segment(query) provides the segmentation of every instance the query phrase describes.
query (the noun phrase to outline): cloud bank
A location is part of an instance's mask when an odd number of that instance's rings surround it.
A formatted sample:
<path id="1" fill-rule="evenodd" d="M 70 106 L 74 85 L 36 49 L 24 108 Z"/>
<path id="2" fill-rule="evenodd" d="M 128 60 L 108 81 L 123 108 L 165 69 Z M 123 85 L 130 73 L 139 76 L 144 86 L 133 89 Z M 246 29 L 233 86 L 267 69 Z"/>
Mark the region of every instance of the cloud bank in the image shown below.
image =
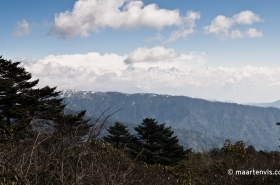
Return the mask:
<path id="1" fill-rule="evenodd" d="M 69 38 L 77 36 L 87 37 L 107 27 L 114 29 L 129 29 L 139 27 L 148 27 L 160 30 L 167 26 L 180 26 L 188 23 L 193 24 L 193 21 L 199 17 L 198 15 L 192 15 L 195 13 L 188 13 L 185 17 L 181 17 L 178 10 L 173 10 L 161 9 L 155 4 L 150 4 L 145 6 L 143 2 L 138 0 L 106 0 L 102 1 L 98 0 L 78 0 L 71 11 L 67 11 L 56 14 L 53 26 L 50 29 L 49 34 L 52 34 L 59 38 Z M 188 33 L 181 33 L 182 36 L 186 36 Z"/>
<path id="2" fill-rule="evenodd" d="M 243 11 L 237 14 L 230 18 L 231 17 L 226 17 L 222 15 L 217 16 L 211 23 L 209 26 L 204 27 L 205 33 L 208 34 L 213 34 L 217 35 L 220 39 L 232 38 L 233 39 L 247 37 L 261 37 L 263 36 L 262 32 L 257 30 L 254 28 L 249 28 L 247 31 L 243 32 L 238 29 L 234 29 L 233 31 L 232 27 L 235 25 L 250 25 L 256 22 L 258 22 L 262 21 L 260 17 L 252 12 L 253 11 L 246 10 L 248 11 Z"/>
<path id="3" fill-rule="evenodd" d="M 103 91 L 114 91 L 127 92 L 132 88 L 147 92 L 164 94 L 183 95 L 200 98 L 222 100 L 230 100 L 238 102 L 258 102 L 267 101 L 269 97 L 271 102 L 279 99 L 280 83 L 280 68 L 255 67 L 247 66 L 236 68 L 233 67 L 229 68 L 220 67 L 216 68 L 205 67 L 205 54 L 199 53 L 182 54 L 177 52 L 172 49 L 158 46 L 154 48 L 139 48 L 128 55 L 120 56 L 116 54 L 106 54 L 102 55 L 94 52 L 83 55 L 82 54 L 66 55 L 51 55 L 37 61 L 30 59 L 23 60 L 23 65 L 27 71 L 31 72 L 34 78 L 40 78 L 40 86 L 50 85 L 51 86 L 58 86 L 59 89 L 73 89 Z M 154 51 L 158 51 L 158 56 L 155 55 Z"/>
<path id="4" fill-rule="evenodd" d="M 173 63 L 177 61 L 189 61 L 193 59 L 193 58 L 192 54 L 188 55 L 178 53 L 173 50 L 175 49 L 165 48 L 162 46 L 157 46 L 149 49 L 145 47 L 141 47 L 133 51 L 124 61 L 124 63 L 129 64 L 144 62 L 150 63 L 165 62 L 173 62 Z"/>

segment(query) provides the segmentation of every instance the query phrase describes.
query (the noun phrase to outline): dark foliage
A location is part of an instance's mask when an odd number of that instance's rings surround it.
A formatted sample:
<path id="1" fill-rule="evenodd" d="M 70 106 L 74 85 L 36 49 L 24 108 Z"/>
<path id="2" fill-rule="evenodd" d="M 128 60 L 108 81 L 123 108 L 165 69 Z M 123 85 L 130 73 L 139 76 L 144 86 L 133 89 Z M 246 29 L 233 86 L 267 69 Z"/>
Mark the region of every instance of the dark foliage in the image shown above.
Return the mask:
<path id="1" fill-rule="evenodd" d="M 109 127 L 107 130 L 109 133 L 110 134 L 104 137 L 103 136 L 103 140 L 113 145 L 113 147 L 120 149 L 125 149 L 126 146 L 129 145 L 131 138 L 131 136 L 127 128 L 127 126 L 117 121 L 116 121 L 114 125 Z"/>
<path id="2" fill-rule="evenodd" d="M 134 128 L 137 133 L 136 137 L 139 142 L 135 142 L 136 147 L 138 148 L 137 153 L 139 153 L 143 148 L 144 150 L 139 157 L 139 159 L 149 164 L 173 165 L 177 164 L 177 163 L 186 158 L 187 151 L 185 151 L 183 147 L 178 144 L 178 140 L 176 136 L 172 137 L 174 131 L 171 131 L 171 127 L 165 127 L 165 124 L 158 124 L 158 122 L 153 119 L 146 118 L 139 126 Z"/>
<path id="3" fill-rule="evenodd" d="M 280 166 L 280 153 L 275 151 L 276 152 L 257 151 L 248 153 L 245 146 L 244 142 L 240 141 L 232 143 L 227 139 L 223 147 L 220 149 L 212 149 L 208 152 L 198 153 L 192 153 L 189 155 L 189 159 L 181 162 L 177 165 L 168 169 L 170 173 L 174 175 L 181 184 L 189 184 L 206 185 L 210 184 L 221 185 L 227 184 L 238 185 L 272 185 L 280 183 L 280 179 L 278 173 Z M 255 172 L 258 171 L 258 174 Z"/>
<path id="4" fill-rule="evenodd" d="M 47 121 L 47 120 L 51 120 L 59 115 L 65 107 L 62 103 L 62 99 L 55 98 L 60 94 L 55 91 L 56 87 L 52 88 L 47 86 L 43 88 L 35 88 L 39 81 L 40 80 L 31 80 L 32 75 L 20 66 L 20 62 L 13 62 L 10 60 L 4 60 L 0 55 L 0 120 L 1 118 L 0 127 L 0 142 L 4 142 L 16 139 L 22 139 L 28 136 L 27 135 L 26 131 L 30 124 L 34 119 L 39 119 Z"/>
<path id="5" fill-rule="evenodd" d="M 98 184 L 102 185 L 113 184 L 128 184 L 134 185 L 151 184 L 166 185 L 177 184 L 172 175 L 166 172 L 164 167 L 159 165 L 151 166 L 140 162 L 136 162 L 125 154 L 124 152 L 104 143 L 97 139 L 99 128 L 103 126 L 105 122 L 100 122 L 100 119 L 90 123 L 92 125 L 88 131 L 87 138 L 80 140 L 80 131 L 84 134 L 84 128 L 79 127 L 82 114 L 61 117 L 62 120 L 48 127 L 37 125 L 36 129 L 33 129 L 33 136 L 20 142 L 0 143 L 0 183 L 7 184 L 36 185 L 68 184 L 83 185 Z M 60 124 L 64 123 L 62 127 L 55 127 Z"/>

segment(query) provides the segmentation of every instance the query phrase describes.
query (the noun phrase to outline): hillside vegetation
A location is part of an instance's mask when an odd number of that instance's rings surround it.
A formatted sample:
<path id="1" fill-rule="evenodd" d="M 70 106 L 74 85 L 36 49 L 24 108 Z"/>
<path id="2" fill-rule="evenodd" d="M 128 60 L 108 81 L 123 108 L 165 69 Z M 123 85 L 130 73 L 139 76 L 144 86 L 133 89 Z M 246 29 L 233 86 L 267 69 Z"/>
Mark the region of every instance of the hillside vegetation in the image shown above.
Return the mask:
<path id="1" fill-rule="evenodd" d="M 143 118 L 156 118 L 158 122 L 165 123 L 173 128 L 182 145 L 186 148 L 191 148 L 195 151 L 209 150 L 213 146 L 221 147 L 226 139 L 230 139 L 233 141 L 243 140 L 246 144 L 255 146 L 257 150 L 269 150 L 267 151 L 277 150 L 279 145 L 278 138 L 280 134 L 279 130 L 280 128 L 276 126 L 276 122 L 280 121 L 280 109 L 271 107 L 267 108 L 230 103 L 214 102 L 182 96 L 175 96 L 152 94 L 129 94 L 114 92 L 103 92 L 77 91 L 70 90 L 66 91 L 62 91 L 61 95 L 67 105 L 67 108 L 78 111 L 86 108 L 88 117 L 94 117 L 102 110 L 111 109 L 107 112 L 119 110 L 116 114 L 112 115 L 111 119 L 116 120 L 127 124 L 131 131 L 133 131 L 133 127 L 140 123 Z"/>
<path id="2" fill-rule="evenodd" d="M 37 88 L 38 80 L 31 80 L 32 76 L 25 69 L 20 67 L 20 62 L 11 62 L 0 57 L 0 185 L 88 185 L 92 184 L 109 185 L 139 184 L 164 185 L 183 184 L 202 185 L 215 184 L 220 185 L 229 184 L 238 185 L 243 184 L 252 185 L 271 184 L 275 185 L 280 183 L 280 154 L 277 150 L 269 152 L 255 149 L 252 145 L 248 146 L 242 141 L 232 142 L 226 139 L 221 147 L 217 148 L 209 146 L 209 150 L 201 152 L 186 150 L 182 147 L 172 129 L 176 122 L 172 125 L 169 119 L 169 126 L 152 118 L 143 118 L 142 123 L 134 128 L 137 134 L 131 134 L 127 131 L 128 126 L 119 122 L 112 126 L 107 128 L 109 135 L 101 137 L 102 130 L 106 128 L 107 120 L 121 112 L 109 112 L 108 109 L 103 110 L 99 103 L 95 105 L 100 107 L 92 120 L 86 117 L 86 110 L 72 111 L 67 110 L 62 98 L 57 97 L 60 95 L 66 97 L 66 93 L 61 93 L 54 87 Z M 130 112 L 134 117 L 142 116 L 150 110 L 153 118 L 155 112 L 160 112 L 163 117 L 158 119 L 172 118 L 172 112 L 178 109 L 178 113 L 174 114 L 174 119 L 180 121 L 188 115 L 191 119 L 204 120 L 205 128 L 210 129 L 210 121 L 193 113 L 188 109 L 179 111 L 180 100 L 175 104 L 170 101 L 171 107 L 165 108 L 166 100 L 162 107 L 147 98 L 146 102 L 152 107 L 146 110 L 139 106 L 131 112 L 125 108 L 121 109 Z M 278 109 L 256 109 L 257 113 L 273 122 Z M 200 107 L 217 108 L 204 101 L 205 105 L 199 102 L 189 106 L 195 110 L 199 107 L 202 116 L 212 111 L 203 111 Z M 245 117 L 247 112 L 250 116 L 251 109 L 242 107 L 244 112 L 234 109 L 238 105 L 232 104 L 233 108 L 227 110 L 231 114 L 235 113 Z M 268 125 L 264 123 L 266 133 L 274 133 Z M 80 99 L 85 106 L 89 99 Z M 219 114 L 213 112 L 213 122 Z M 218 103 L 222 110 L 227 108 Z M 178 124 L 177 129 L 182 129 L 182 125 Z M 249 123 L 245 128 L 255 125 Z M 123 106 L 121 97 L 118 102 Z M 134 102 L 133 106 L 142 101 Z M 105 107 L 110 107 L 110 104 L 105 104 Z"/>

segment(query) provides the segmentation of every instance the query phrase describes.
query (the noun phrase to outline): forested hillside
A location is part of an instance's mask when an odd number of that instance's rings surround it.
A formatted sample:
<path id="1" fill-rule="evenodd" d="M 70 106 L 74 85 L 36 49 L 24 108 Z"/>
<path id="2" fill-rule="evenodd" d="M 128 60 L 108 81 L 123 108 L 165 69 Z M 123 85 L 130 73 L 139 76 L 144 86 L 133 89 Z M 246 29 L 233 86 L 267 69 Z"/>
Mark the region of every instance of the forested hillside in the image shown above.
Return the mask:
<path id="1" fill-rule="evenodd" d="M 215 146 L 221 146 L 227 138 L 231 139 L 235 141 L 242 140 L 249 145 L 254 145 L 257 149 L 268 150 L 277 150 L 279 144 L 278 139 L 280 134 L 279 129 L 275 123 L 280 121 L 280 109 L 271 107 L 267 108 L 230 103 L 214 102 L 182 96 L 176 96 L 152 94 L 127 94 L 115 92 L 99 92 L 64 90 L 61 94 L 67 104 L 67 108 L 75 110 L 81 110 L 86 109 L 88 116 L 92 117 L 99 114 L 101 110 L 105 110 L 109 108 L 108 114 L 118 110 L 111 118 L 127 124 L 131 127 L 140 123 L 142 119 L 148 117 L 155 118 L 161 123 L 165 123 L 173 128 L 178 136 L 181 143 L 187 148 L 193 148 L 193 150 L 206 150 Z"/>
<path id="2" fill-rule="evenodd" d="M 249 137 L 260 146 L 273 148 L 278 132 L 275 123 L 279 114 L 279 109 L 273 108 L 262 108 L 213 102 L 185 97 L 177 97 L 164 95 L 146 94 L 99 93 L 79 91 L 56 91 L 56 87 L 49 87 L 37 88 L 38 80 L 31 81 L 32 75 L 21 67 L 19 62 L 14 62 L 0 58 L 0 184 L 10 185 L 57 184 L 74 184 L 78 185 L 91 184 L 165 184 L 195 184 L 199 185 L 218 184 L 244 184 L 248 185 L 279 184 L 279 179 L 274 176 L 279 175 L 280 155 L 279 151 L 270 151 L 256 150 L 254 146 L 242 141 L 233 141 L 227 140 L 218 148 L 214 145 L 226 137 L 243 140 Z M 107 128 L 108 133 L 104 136 L 100 135 L 109 120 L 120 120 Z M 185 149 L 180 143 L 186 143 L 185 148 L 191 146 L 196 149 L 202 148 L 202 144 L 208 147 L 205 151 L 199 152 L 189 149 Z M 130 133 L 133 126 L 136 133 Z M 80 111 L 72 111 L 68 109 L 74 109 Z M 88 116 L 84 109 L 88 109 Z M 144 117 L 156 117 L 157 119 Z"/>

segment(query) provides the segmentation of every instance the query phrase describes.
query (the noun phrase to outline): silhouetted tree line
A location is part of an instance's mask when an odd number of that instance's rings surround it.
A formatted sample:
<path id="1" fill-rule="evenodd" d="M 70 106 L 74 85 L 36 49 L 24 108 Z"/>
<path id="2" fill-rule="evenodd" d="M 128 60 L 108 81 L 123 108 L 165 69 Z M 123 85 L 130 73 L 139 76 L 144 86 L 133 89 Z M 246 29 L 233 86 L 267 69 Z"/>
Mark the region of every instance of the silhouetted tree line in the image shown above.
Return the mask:
<path id="1" fill-rule="evenodd" d="M 114 125 L 109 127 L 107 130 L 109 133 L 109 135 L 102 138 L 107 142 L 111 144 L 115 147 L 119 149 L 124 149 L 132 158 L 136 158 L 148 164 L 160 164 L 165 166 L 178 164 L 182 160 L 186 159 L 188 154 L 192 149 L 184 150 L 183 146 L 179 145 L 177 137 L 175 136 L 172 137 L 174 131 L 171 130 L 171 127 L 165 127 L 165 124 L 158 124 L 158 122 L 151 118 L 147 118 L 139 125 L 133 129 L 138 133 L 135 135 L 131 135 L 128 130 L 127 126 L 117 121 Z"/>
<path id="2" fill-rule="evenodd" d="M 0 184 L 7 185 L 17 184 L 21 185 L 46 184 L 66 184 L 84 185 L 95 184 L 160 184 L 164 185 L 175 184 L 187 184 L 202 185 L 215 184 L 219 185 L 230 184 L 246 184 L 250 185 L 273 184 L 280 184 L 280 175 L 229 175 L 228 170 L 269 170 L 273 172 L 280 169 L 280 153 L 276 151 L 269 152 L 265 151 L 258 151 L 252 146 L 247 147 L 243 141 L 232 143 L 227 139 L 222 148 L 215 148 L 202 152 L 193 152 L 189 150 L 185 150 L 178 144 L 178 140 L 171 129 L 163 124 L 159 124 L 153 119 L 147 118 L 138 126 L 134 128 L 137 134 L 131 135 L 126 126 L 118 122 L 108 128 L 109 135 L 99 140 L 100 131 L 105 127 L 107 119 L 112 115 L 106 115 L 106 110 L 100 113 L 100 116 L 93 120 L 85 119 L 85 111 L 76 112 L 66 111 L 62 99 L 57 98 L 60 92 L 50 87 L 37 88 L 38 80 L 31 80 L 33 76 L 20 66 L 20 62 L 14 62 L 6 60 L 0 57 Z"/>

